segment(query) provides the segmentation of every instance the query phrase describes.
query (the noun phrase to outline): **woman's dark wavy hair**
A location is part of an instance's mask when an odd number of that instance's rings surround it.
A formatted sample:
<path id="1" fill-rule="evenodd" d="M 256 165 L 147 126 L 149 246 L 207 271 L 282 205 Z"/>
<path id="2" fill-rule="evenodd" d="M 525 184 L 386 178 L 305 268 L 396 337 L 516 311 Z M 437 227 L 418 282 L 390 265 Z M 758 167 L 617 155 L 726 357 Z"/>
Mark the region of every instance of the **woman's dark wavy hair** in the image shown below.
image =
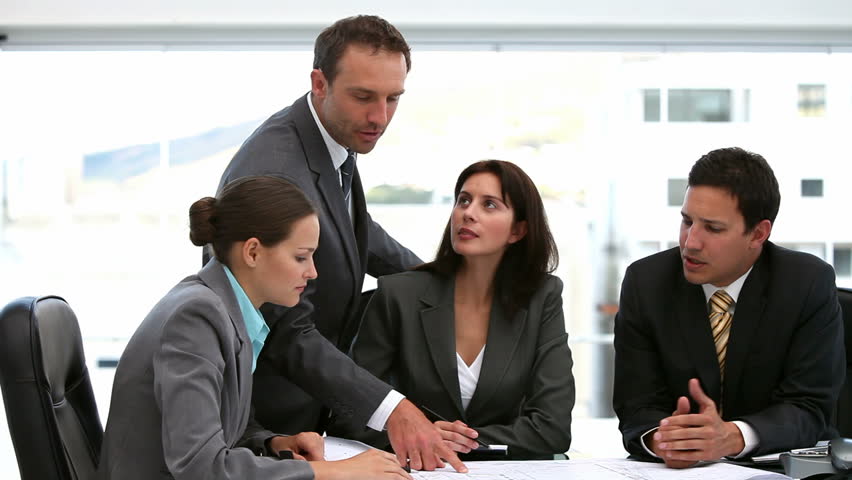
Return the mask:
<path id="1" fill-rule="evenodd" d="M 502 191 L 502 199 L 514 209 L 514 222 L 526 221 L 528 231 L 524 237 L 507 248 L 496 271 L 494 282 L 495 295 L 510 315 L 528 304 L 532 296 L 542 283 L 547 275 L 555 270 L 558 264 L 558 252 L 549 226 L 541 197 L 535 185 L 526 173 L 513 163 L 499 160 L 483 160 L 470 165 L 461 172 L 455 185 L 454 196 L 456 201 L 466 180 L 477 173 L 491 173 L 499 179 Z M 462 264 L 462 256 L 453 250 L 451 239 L 451 218 L 447 224 L 434 261 L 418 266 L 416 270 L 432 271 L 451 278 Z"/>

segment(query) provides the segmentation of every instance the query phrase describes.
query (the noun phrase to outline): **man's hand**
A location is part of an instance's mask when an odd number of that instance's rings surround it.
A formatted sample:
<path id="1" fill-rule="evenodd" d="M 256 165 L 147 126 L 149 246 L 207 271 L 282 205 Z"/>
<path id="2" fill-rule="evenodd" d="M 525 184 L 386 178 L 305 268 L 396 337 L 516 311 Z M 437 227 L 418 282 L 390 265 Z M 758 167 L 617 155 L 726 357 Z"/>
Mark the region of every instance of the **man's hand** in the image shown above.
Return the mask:
<path id="1" fill-rule="evenodd" d="M 478 437 L 478 432 L 468 426 L 459 420 L 454 422 L 438 421 L 434 423 L 439 430 L 442 437 L 447 447 L 456 452 L 467 453 L 479 446 L 478 442 L 474 439 Z"/>
<path id="2" fill-rule="evenodd" d="M 651 435 L 649 447 L 656 455 L 663 459 L 666 464 L 669 468 L 674 468 L 679 469 L 691 467 L 697 462 L 694 461 L 683 461 L 666 458 L 666 452 L 659 448 L 656 438 L 658 437 L 657 432 L 661 431 L 673 431 L 682 428 L 677 426 L 665 425 L 667 426 L 661 426 Z M 676 410 L 672 414 L 672 416 L 685 415 L 690 413 L 690 406 L 688 397 L 680 397 L 677 402 Z"/>
<path id="3" fill-rule="evenodd" d="M 442 459 L 450 463 L 455 470 L 461 473 L 465 473 L 469 470 L 458 458 L 457 454 L 446 446 L 438 428 L 434 425 L 407 399 L 403 399 L 392 412 L 387 423 L 387 429 L 392 448 L 396 454 L 400 465 L 404 466 L 409 462 L 412 469 L 430 471 L 444 466 Z"/>
<path id="4" fill-rule="evenodd" d="M 725 456 L 740 454 L 746 444 L 738 427 L 730 422 L 724 422 L 718 414 L 715 403 L 703 392 L 697 379 L 693 378 L 689 382 L 689 393 L 699 406 L 699 413 L 674 415 L 661 421 L 660 428 L 653 436 L 653 441 L 660 456 L 669 464 L 669 461 L 692 463 L 703 460 L 716 460 Z M 678 406 L 679 412 L 681 399 L 679 399 Z"/>
<path id="5" fill-rule="evenodd" d="M 276 453 L 281 450 L 289 450 L 293 452 L 295 459 L 313 461 L 319 461 L 324 460 L 324 441 L 321 436 L 314 432 L 303 432 L 296 435 L 288 436 L 277 436 L 273 437 L 268 441 L 270 449 Z"/>

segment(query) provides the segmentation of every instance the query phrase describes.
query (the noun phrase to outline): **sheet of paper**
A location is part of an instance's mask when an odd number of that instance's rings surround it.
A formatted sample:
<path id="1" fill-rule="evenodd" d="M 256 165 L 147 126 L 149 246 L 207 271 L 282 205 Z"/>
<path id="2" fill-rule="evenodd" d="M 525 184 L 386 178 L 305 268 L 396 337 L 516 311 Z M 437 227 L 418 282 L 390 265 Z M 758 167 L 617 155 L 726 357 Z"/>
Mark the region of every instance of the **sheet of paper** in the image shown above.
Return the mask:
<path id="1" fill-rule="evenodd" d="M 325 443 L 325 459 L 330 461 L 346 459 L 373 448 L 370 446 L 358 441 L 331 436 L 324 437 Z"/>
<path id="2" fill-rule="evenodd" d="M 640 462 L 623 459 L 607 459 L 602 460 L 542 461 L 469 462 L 465 463 L 471 471 L 467 474 L 459 474 L 449 467 L 433 472 L 416 472 L 411 475 L 417 480 L 461 480 L 466 478 L 478 480 L 492 479 L 497 480 L 563 480 L 567 478 L 606 480 L 770 480 L 790 480 L 787 476 L 723 463 L 715 463 L 682 470 L 669 469 L 662 464 Z"/>
<path id="3" fill-rule="evenodd" d="M 470 471 L 466 474 L 459 474 L 449 467 L 433 472 L 413 472 L 412 477 L 417 480 L 461 480 L 466 479 L 487 480 L 562 480 L 574 478 L 581 479 L 610 480 L 625 480 L 623 476 L 608 469 L 589 463 L 582 463 L 574 461 L 488 461 L 486 462 L 465 462 Z"/>

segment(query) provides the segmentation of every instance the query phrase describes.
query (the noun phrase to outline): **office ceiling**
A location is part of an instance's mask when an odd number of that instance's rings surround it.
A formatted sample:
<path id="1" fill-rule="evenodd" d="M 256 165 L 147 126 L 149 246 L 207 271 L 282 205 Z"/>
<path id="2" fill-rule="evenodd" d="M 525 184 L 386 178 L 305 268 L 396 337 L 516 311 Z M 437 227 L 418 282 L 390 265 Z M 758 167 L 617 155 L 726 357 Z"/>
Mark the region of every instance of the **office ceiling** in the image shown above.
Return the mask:
<path id="1" fill-rule="evenodd" d="M 383 0 L 356 6 L 349 0 L 327 0 L 319 2 L 297 2 L 293 0 L 184 0 L 177 2 L 170 0 L 0 0 L 0 33 L 8 36 L 1 49 L 84 48 L 141 48 L 164 49 L 199 48 L 273 48 L 310 45 L 320 29 L 338 18 L 364 12 L 381 15 L 397 25 L 413 44 L 442 48 L 447 45 L 488 48 L 565 47 L 590 48 L 634 46 L 669 49 L 701 47 L 762 49 L 852 51 L 852 3 L 848 0 L 718 0 L 714 2 L 699 0 L 604 0 L 600 1 L 556 0 L 477 0 L 473 1 L 439 0 L 418 3 Z"/>

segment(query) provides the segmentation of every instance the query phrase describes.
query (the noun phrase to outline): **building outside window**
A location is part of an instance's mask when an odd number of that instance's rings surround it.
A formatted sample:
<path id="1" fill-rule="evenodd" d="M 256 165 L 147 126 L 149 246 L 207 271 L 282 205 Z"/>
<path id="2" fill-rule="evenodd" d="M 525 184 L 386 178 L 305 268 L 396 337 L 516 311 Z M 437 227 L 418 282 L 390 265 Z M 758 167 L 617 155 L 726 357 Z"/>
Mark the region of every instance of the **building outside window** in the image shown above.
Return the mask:
<path id="1" fill-rule="evenodd" d="M 821 117 L 825 116 L 826 108 L 826 86 L 821 84 L 798 84 L 798 111 L 800 116 L 805 117 Z"/>
<path id="2" fill-rule="evenodd" d="M 645 88 L 640 90 L 642 99 L 642 120 L 647 123 L 660 122 L 721 122 L 749 122 L 751 113 L 751 92 L 749 88 L 735 89 L 677 88 L 666 89 L 654 88 Z"/>
<path id="3" fill-rule="evenodd" d="M 835 245 L 833 252 L 833 263 L 837 277 L 852 277 L 852 248 L 848 245 L 841 246 Z"/>
<path id="4" fill-rule="evenodd" d="M 668 121 L 673 122 L 730 122 L 732 118 L 732 112 L 731 91 L 726 89 L 673 89 L 668 91 Z"/>
<path id="5" fill-rule="evenodd" d="M 801 179 L 801 197 L 823 197 L 823 179 Z"/>
<path id="6" fill-rule="evenodd" d="M 667 206 L 681 206 L 683 203 L 684 197 L 688 184 L 688 180 L 684 178 L 670 178 L 668 181 L 668 196 Z"/>
<path id="7" fill-rule="evenodd" d="M 643 89 L 644 113 L 644 122 L 660 122 L 660 109 L 661 111 L 660 102 L 660 89 Z"/>

